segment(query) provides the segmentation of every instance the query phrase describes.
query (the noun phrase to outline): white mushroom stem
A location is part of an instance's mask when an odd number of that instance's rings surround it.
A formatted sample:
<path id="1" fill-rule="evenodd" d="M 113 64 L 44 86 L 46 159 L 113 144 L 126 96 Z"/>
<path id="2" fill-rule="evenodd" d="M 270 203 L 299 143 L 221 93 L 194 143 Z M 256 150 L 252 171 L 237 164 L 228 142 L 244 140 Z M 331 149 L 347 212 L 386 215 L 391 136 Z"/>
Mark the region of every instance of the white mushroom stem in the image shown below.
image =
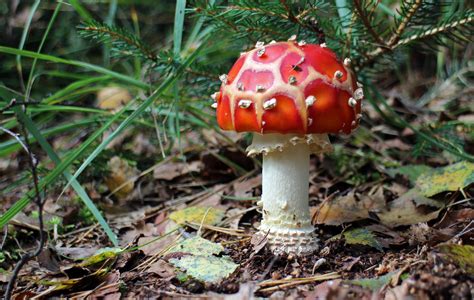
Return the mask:
<path id="1" fill-rule="evenodd" d="M 262 211 L 263 217 L 259 230 L 268 237 L 270 248 L 276 253 L 282 252 L 300 254 L 310 253 L 318 249 L 318 242 L 311 221 L 308 199 L 309 187 L 309 171 L 310 155 L 314 148 L 311 144 L 318 140 L 325 146 L 321 145 L 321 149 L 327 149 L 329 142 L 326 136 L 321 137 L 317 136 L 310 139 L 278 134 L 261 135 L 255 134 L 253 144 L 249 147 L 251 151 L 264 153 L 262 173 L 262 201 L 263 207 Z"/>

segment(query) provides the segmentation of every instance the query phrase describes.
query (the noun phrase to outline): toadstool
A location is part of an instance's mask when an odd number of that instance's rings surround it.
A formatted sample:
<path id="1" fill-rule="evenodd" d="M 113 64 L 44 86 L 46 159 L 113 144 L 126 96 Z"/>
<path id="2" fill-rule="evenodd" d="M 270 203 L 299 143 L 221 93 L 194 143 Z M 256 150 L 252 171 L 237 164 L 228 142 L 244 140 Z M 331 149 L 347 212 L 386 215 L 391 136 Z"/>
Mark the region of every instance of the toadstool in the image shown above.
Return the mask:
<path id="1" fill-rule="evenodd" d="M 333 151 L 328 137 L 329 133 L 339 133 L 350 134 L 359 124 L 363 91 L 350 68 L 350 58 L 340 62 L 333 51 L 324 44 L 317 45 L 291 39 L 287 42 L 271 42 L 268 46 L 259 41 L 254 49 L 243 53 L 233 66 L 228 74 L 219 76 L 222 83 L 220 91 L 212 95 L 215 102 L 212 106 L 217 109 L 217 122 L 221 129 L 242 132 L 253 132 L 253 143 L 247 148 L 248 156 L 263 154 L 262 175 L 262 193 L 261 200 L 263 217 L 258 231 L 267 236 L 270 247 L 275 254 L 285 252 L 300 255 L 310 253 L 318 249 L 318 243 L 311 220 L 308 201 L 310 153 L 318 154 Z"/>

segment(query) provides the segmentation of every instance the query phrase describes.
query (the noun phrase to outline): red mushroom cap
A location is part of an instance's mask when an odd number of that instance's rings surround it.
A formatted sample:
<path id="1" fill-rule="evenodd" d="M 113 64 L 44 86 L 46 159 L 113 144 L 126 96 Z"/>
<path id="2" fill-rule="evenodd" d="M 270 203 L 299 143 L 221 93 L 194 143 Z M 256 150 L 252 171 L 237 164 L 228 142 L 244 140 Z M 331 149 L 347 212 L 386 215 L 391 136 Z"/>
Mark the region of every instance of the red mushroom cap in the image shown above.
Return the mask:
<path id="1" fill-rule="evenodd" d="M 358 85 L 354 74 L 349 68 L 350 60 L 346 59 L 343 64 L 338 60 L 334 52 L 323 45 L 308 44 L 291 41 L 274 43 L 265 46 L 261 43 L 257 43 L 256 49 L 243 53 L 233 66 L 228 75 L 221 75 L 222 87 L 215 97 L 217 108 L 217 120 L 220 127 L 225 130 L 232 130 L 240 132 L 312 134 L 310 133 L 349 133 L 357 127 L 360 119 L 361 101 L 363 97 L 363 91 Z"/>

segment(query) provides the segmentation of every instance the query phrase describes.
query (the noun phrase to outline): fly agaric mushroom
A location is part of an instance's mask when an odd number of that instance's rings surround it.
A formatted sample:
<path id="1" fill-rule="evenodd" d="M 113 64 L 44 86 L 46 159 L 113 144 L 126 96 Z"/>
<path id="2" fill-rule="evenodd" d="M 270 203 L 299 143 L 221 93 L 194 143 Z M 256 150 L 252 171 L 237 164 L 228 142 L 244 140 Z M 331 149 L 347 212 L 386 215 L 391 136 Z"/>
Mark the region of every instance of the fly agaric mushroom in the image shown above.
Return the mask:
<path id="1" fill-rule="evenodd" d="M 328 138 L 328 133 L 350 133 L 359 125 L 363 91 L 350 68 L 350 59 L 346 58 L 341 64 L 334 52 L 324 45 L 307 44 L 303 41 L 298 42 L 292 37 L 288 42 L 273 42 L 266 46 L 261 42 L 257 43 L 256 48 L 241 55 L 228 74 L 219 76 L 222 83 L 220 91 L 211 97 L 216 101 L 212 106 L 217 109 L 217 122 L 222 130 L 233 130 L 239 132 L 254 132 L 252 144 L 247 148 L 249 156 L 263 154 L 262 179 L 262 189 L 263 217 L 259 230 L 267 236 L 269 245 L 273 252 L 277 254 L 282 252 L 300 254 L 305 254 L 318 250 L 318 242 L 311 221 L 308 199 L 310 155 L 332 151 L 332 147 Z"/>

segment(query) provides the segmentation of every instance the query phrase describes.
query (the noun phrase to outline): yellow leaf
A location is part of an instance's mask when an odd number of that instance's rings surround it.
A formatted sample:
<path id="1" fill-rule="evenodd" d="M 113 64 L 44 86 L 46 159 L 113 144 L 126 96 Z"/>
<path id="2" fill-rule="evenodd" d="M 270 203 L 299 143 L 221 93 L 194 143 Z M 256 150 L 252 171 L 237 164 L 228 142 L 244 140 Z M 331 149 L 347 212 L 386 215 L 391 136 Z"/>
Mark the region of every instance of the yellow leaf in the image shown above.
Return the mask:
<path id="1" fill-rule="evenodd" d="M 439 193 L 447 191 L 456 191 L 474 182 L 474 163 L 467 162 L 463 161 L 452 165 L 437 169 L 432 172 L 421 175 L 417 180 L 417 185 L 423 195 L 427 197 L 430 197 Z"/>
<path id="2" fill-rule="evenodd" d="M 180 210 L 176 211 L 170 214 L 169 218 L 174 221 L 178 224 L 185 224 L 186 222 L 191 223 L 196 223 L 201 224 L 202 221 L 206 225 L 215 225 L 223 219 L 224 215 L 224 211 L 215 208 L 209 207 L 201 207 L 193 206 Z"/>
<path id="3" fill-rule="evenodd" d="M 114 86 L 106 87 L 98 91 L 97 96 L 97 106 L 102 109 L 111 110 L 118 110 L 130 101 L 132 98 L 129 92 L 125 88 Z"/>

